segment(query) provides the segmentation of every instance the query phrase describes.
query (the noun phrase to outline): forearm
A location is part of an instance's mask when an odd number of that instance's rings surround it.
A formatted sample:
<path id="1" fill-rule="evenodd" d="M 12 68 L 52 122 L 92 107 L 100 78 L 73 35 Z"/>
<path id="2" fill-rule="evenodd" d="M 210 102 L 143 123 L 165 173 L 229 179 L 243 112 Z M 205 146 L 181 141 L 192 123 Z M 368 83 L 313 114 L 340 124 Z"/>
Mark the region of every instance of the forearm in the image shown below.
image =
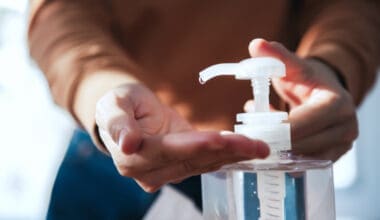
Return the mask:
<path id="1" fill-rule="evenodd" d="M 301 42 L 297 52 L 301 57 L 315 57 L 326 62 L 339 72 L 343 77 L 346 82 L 347 87 L 357 105 L 362 101 L 366 93 L 371 87 L 375 81 L 376 71 L 379 66 L 380 60 L 380 43 L 378 40 L 380 37 L 380 24 L 379 9 L 378 5 L 370 3 L 366 1 L 335 1 L 335 3 L 329 2 L 311 22 Z"/>
<path id="2" fill-rule="evenodd" d="M 107 90 L 127 82 L 133 82 L 137 80 L 126 73 L 137 70 L 134 64 L 120 48 L 111 33 L 111 20 L 102 1 L 93 1 L 83 0 L 71 1 L 57 0 L 44 3 L 31 18 L 29 33 L 29 42 L 31 54 L 47 77 L 54 98 L 57 103 L 68 110 L 73 116 L 91 135 L 95 141 L 98 140 L 94 131 L 95 125 L 94 115 L 96 102 Z"/>

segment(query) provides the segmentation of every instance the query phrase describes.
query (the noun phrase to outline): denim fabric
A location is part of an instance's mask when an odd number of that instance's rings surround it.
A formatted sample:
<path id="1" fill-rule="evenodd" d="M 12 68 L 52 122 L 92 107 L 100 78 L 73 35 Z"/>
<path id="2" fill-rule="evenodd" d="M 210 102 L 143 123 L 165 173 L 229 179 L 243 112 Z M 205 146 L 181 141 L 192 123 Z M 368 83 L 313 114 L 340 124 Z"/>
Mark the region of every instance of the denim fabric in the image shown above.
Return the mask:
<path id="1" fill-rule="evenodd" d="M 106 156 L 96 149 L 87 133 L 79 129 L 75 131 L 68 149 L 59 170 L 54 184 L 47 216 L 48 220 L 65 219 L 111 219 L 129 219 L 127 220 L 141 219 L 147 211 L 159 193 L 159 192 L 151 194 L 145 192 L 137 185 L 133 179 L 120 176 L 117 171 L 110 157 Z M 201 207 L 201 193 L 200 176 L 195 176 L 173 186 L 191 199 L 200 210 Z"/>

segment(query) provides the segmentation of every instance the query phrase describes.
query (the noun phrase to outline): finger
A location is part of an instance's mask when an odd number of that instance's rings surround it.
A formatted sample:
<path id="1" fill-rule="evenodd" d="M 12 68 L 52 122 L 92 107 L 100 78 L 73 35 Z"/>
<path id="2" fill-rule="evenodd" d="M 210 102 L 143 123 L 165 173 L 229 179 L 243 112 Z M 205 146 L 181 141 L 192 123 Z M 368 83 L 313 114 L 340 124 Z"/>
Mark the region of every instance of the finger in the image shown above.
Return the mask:
<path id="1" fill-rule="evenodd" d="M 174 164 L 178 164 L 181 161 L 187 161 L 196 158 L 207 158 L 207 162 L 211 162 L 218 160 L 220 160 L 221 154 L 232 155 L 237 157 L 239 156 L 247 158 L 264 158 L 269 154 L 269 150 L 266 144 L 260 141 L 252 140 L 243 136 L 234 134 L 232 135 L 222 135 L 217 132 L 201 132 L 193 131 L 191 132 L 187 132 L 170 134 L 163 136 L 158 136 L 145 138 L 140 150 L 134 154 L 125 156 L 116 161 L 119 166 L 124 168 L 123 172 L 127 176 L 132 176 L 154 171 Z M 205 163 L 199 165 L 204 167 Z"/>
<path id="2" fill-rule="evenodd" d="M 292 106 L 296 106 L 300 103 L 303 98 L 305 93 L 310 90 L 310 86 L 306 84 L 313 75 L 309 65 L 303 60 L 298 57 L 292 52 L 286 49 L 284 46 L 277 42 L 268 42 L 262 39 L 254 39 L 249 45 L 249 52 L 252 57 L 259 57 L 266 56 L 275 57 L 281 60 L 285 64 L 286 68 L 286 76 L 281 78 L 273 78 L 272 81 L 274 88 L 282 99 Z"/>
<path id="3" fill-rule="evenodd" d="M 323 130 L 333 125 L 351 118 L 351 114 L 343 113 L 341 102 L 335 98 L 331 98 L 331 94 L 327 91 L 320 91 L 319 94 L 316 94 L 306 102 L 298 106 L 293 108 L 289 113 L 289 120 L 291 124 L 292 139 L 295 140 L 318 133 Z"/>
<path id="4" fill-rule="evenodd" d="M 306 154 L 310 154 L 328 151 L 333 150 L 334 146 L 350 146 L 357 136 L 356 122 L 355 118 L 351 120 L 346 122 L 340 123 L 334 126 L 324 130 L 312 136 L 293 141 L 292 148 L 295 153 Z"/>
<path id="5" fill-rule="evenodd" d="M 150 192 L 154 192 L 167 183 L 177 183 L 189 177 L 203 173 L 215 171 L 219 169 L 224 164 L 211 164 L 207 166 L 199 168 L 197 165 L 191 164 L 187 161 L 183 161 L 175 165 L 165 167 L 161 169 L 150 172 L 136 178 L 137 182 L 145 191 Z M 248 158 L 244 158 L 242 159 L 237 159 L 233 160 L 225 161 L 225 163 L 234 163 Z"/>
<path id="6" fill-rule="evenodd" d="M 188 170 L 192 165 L 188 165 L 184 163 L 179 163 L 149 172 L 135 178 L 136 182 L 147 192 L 155 192 L 164 185 L 168 183 L 178 183 L 185 179 L 194 175 L 196 175 L 194 171 L 190 172 L 184 172 L 184 170 Z M 220 168 L 222 166 L 218 165 L 218 166 L 203 168 L 202 172 L 199 173 L 209 172 L 214 171 Z"/>
<path id="7" fill-rule="evenodd" d="M 218 132 L 200 132 L 195 131 L 191 132 L 187 132 L 175 134 L 171 134 L 164 137 L 163 141 L 165 146 L 164 150 L 167 154 L 179 159 L 180 160 L 187 160 L 190 158 L 196 158 L 200 153 L 209 152 L 213 152 L 218 151 L 227 153 L 232 152 L 237 155 L 240 155 L 248 157 L 266 157 L 269 152 L 267 145 L 261 141 L 255 140 L 250 139 L 244 136 L 236 134 L 222 134 Z"/>
<path id="8" fill-rule="evenodd" d="M 247 112 L 253 112 L 255 111 L 254 106 L 254 101 L 252 100 L 248 100 L 244 105 L 244 111 Z"/>
<path id="9" fill-rule="evenodd" d="M 263 39 L 255 39 L 250 42 L 249 47 L 249 52 L 252 57 L 256 57 L 269 56 L 277 58 L 284 62 L 286 66 L 287 73 L 287 77 L 294 79 L 301 71 L 304 66 L 302 60 L 297 57 L 294 53 L 288 50 L 281 44 L 277 42 L 269 42 Z"/>
<path id="10" fill-rule="evenodd" d="M 225 135 L 227 136 L 224 147 L 214 147 L 209 150 L 205 149 L 201 152 L 197 153 L 197 155 L 189 155 L 184 160 L 176 161 L 158 169 L 155 169 L 148 172 L 141 176 L 137 177 L 139 184 L 146 190 L 150 192 L 155 191 L 165 183 L 170 182 L 207 172 L 213 171 L 218 169 L 223 165 L 259 157 L 261 158 L 265 157 L 269 154 L 269 150 L 266 146 L 261 153 L 259 149 L 254 149 L 255 145 L 259 146 L 264 144 L 259 141 L 246 140 L 246 138 L 238 135 Z M 242 146 L 249 148 L 242 151 L 236 150 Z"/>
<path id="11" fill-rule="evenodd" d="M 124 153 L 129 154 L 133 153 L 137 151 L 141 143 L 142 139 L 142 135 L 140 131 L 140 128 L 135 118 L 134 109 L 134 104 L 127 98 L 123 98 L 122 105 L 119 97 L 115 94 L 111 92 L 103 97 L 97 104 L 96 121 L 100 129 L 104 132 L 108 132 L 111 138 L 111 140 L 105 141 L 103 142 L 107 145 L 112 140 Z"/>
<path id="12" fill-rule="evenodd" d="M 167 106 L 163 106 L 163 107 L 166 112 L 168 116 L 166 117 L 170 118 L 169 124 L 167 129 L 165 133 L 179 133 L 194 130 L 194 129 L 191 124 L 178 113 L 178 112 L 171 108 Z"/>
<path id="13" fill-rule="evenodd" d="M 112 139 L 112 138 L 107 131 L 106 131 L 100 127 L 98 127 L 99 135 L 106 147 L 108 151 L 112 156 L 114 151 L 119 149 L 117 145 Z"/>

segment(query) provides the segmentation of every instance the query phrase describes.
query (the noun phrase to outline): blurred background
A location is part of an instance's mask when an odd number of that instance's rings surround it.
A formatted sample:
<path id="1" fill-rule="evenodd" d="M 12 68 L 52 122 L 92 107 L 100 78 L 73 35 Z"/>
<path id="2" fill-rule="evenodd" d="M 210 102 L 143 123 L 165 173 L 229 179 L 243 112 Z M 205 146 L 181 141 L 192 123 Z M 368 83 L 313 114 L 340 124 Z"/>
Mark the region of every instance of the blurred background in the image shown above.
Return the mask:
<path id="1" fill-rule="evenodd" d="M 65 152 L 70 137 L 75 125 L 69 115 L 54 105 L 45 80 L 42 74 L 30 59 L 28 53 L 26 39 L 27 16 L 28 0 L 0 0 L 0 141 L 0 219 L 44 219 L 54 178 Z M 380 220 L 380 205 L 380 172 L 378 165 L 380 146 L 377 142 L 377 137 L 380 137 L 380 118 L 378 114 L 380 107 L 380 83 L 378 79 L 377 84 L 358 111 L 360 128 L 360 134 L 353 149 L 335 164 L 334 171 L 334 177 L 336 188 L 336 206 L 338 219 L 343 220 Z"/>

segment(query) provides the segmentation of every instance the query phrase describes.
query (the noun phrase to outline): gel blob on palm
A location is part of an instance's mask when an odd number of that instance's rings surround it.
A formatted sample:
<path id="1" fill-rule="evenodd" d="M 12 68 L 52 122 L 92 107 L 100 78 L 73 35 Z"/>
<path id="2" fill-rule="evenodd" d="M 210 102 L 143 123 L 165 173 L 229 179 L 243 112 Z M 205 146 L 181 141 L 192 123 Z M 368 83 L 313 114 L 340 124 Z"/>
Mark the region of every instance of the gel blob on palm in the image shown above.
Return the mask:
<path id="1" fill-rule="evenodd" d="M 232 75 L 237 79 L 250 80 L 253 88 L 254 100 L 254 112 L 237 114 L 237 123 L 234 128 L 235 133 L 241 134 L 253 139 L 259 139 L 265 141 L 271 149 L 271 155 L 265 160 L 254 160 L 241 162 L 224 166 L 220 170 L 202 175 L 203 216 L 205 220 L 303 220 L 335 220 L 334 186 L 331 161 L 311 160 L 294 157 L 289 153 L 291 149 L 290 126 L 287 112 L 270 112 L 269 104 L 270 79 L 274 77 L 284 77 L 286 72 L 284 63 L 277 59 L 269 57 L 248 58 L 238 63 L 227 63 L 214 65 L 205 69 L 200 74 L 200 80 L 202 84 L 215 77 L 225 75 Z"/>

